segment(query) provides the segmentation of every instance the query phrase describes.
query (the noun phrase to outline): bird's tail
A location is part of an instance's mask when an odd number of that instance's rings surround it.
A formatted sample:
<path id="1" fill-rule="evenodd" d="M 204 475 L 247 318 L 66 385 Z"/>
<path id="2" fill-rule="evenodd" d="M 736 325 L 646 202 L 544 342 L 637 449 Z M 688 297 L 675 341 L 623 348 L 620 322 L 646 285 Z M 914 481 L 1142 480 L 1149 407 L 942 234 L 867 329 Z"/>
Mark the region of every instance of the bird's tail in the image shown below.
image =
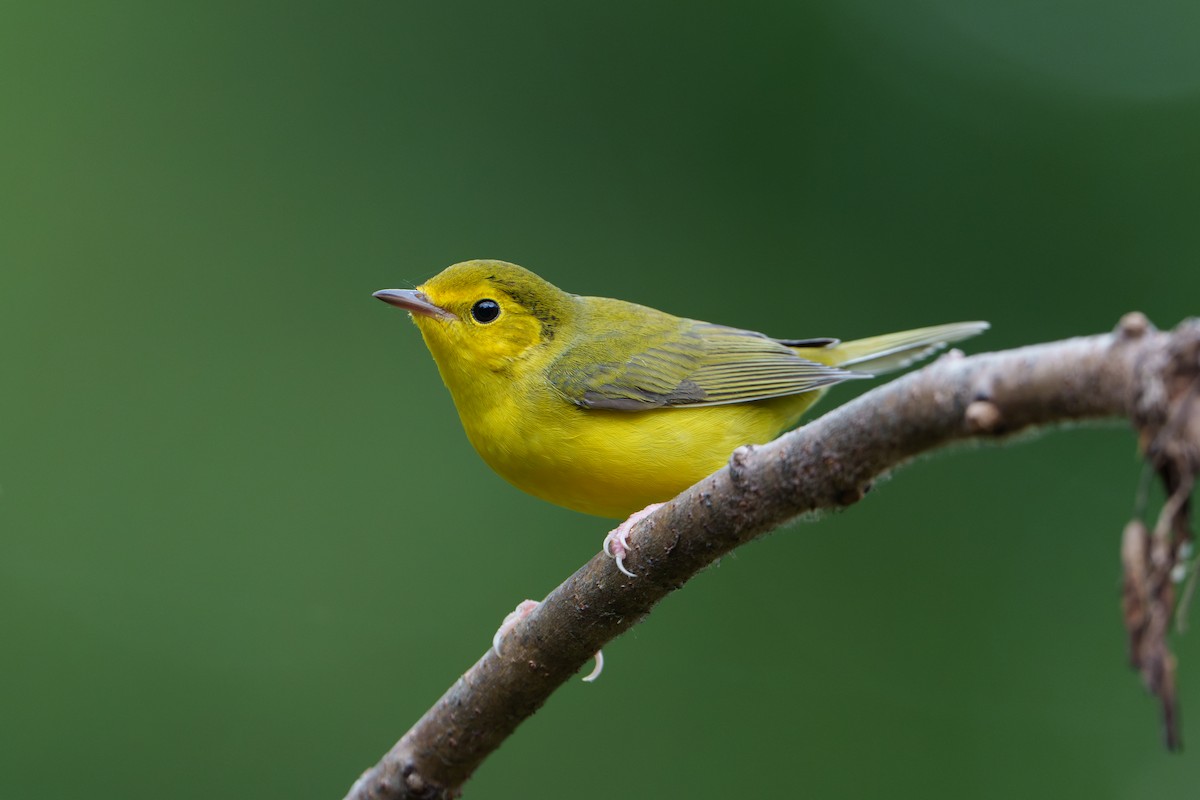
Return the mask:
<path id="1" fill-rule="evenodd" d="M 797 348 L 798 355 L 815 361 L 871 374 L 879 374 L 903 368 L 930 355 L 951 343 L 977 335 L 988 329 L 989 323 L 980 321 L 945 324 L 843 342 L 832 342 L 821 348 Z"/>

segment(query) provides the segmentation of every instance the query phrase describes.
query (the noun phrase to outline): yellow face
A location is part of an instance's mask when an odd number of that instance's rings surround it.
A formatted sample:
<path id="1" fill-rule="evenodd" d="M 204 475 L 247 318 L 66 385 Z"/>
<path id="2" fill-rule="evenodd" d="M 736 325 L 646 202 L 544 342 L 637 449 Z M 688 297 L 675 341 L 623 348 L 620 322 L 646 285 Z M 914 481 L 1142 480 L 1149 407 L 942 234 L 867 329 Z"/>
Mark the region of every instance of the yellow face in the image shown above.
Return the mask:
<path id="1" fill-rule="evenodd" d="M 410 311 L 452 392 L 463 382 L 485 380 L 488 374 L 507 373 L 540 346 L 550 343 L 571 319 L 574 298 L 519 266 L 498 261 L 478 260 L 453 265 L 415 290 L 385 290 L 375 295 L 381 299 Z"/>

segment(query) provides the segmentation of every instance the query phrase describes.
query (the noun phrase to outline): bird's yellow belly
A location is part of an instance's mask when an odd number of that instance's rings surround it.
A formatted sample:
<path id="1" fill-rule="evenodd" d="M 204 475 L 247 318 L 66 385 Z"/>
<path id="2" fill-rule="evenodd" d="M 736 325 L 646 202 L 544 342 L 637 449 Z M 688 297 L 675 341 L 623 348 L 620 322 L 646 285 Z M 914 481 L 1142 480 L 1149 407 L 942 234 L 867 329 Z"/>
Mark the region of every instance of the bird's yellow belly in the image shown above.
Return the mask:
<path id="1" fill-rule="evenodd" d="M 760 402 L 695 408 L 669 408 L 630 412 L 582 409 L 553 398 L 559 405 L 551 410 L 500 402 L 487 413 L 463 416 L 464 426 L 476 450 L 495 471 L 520 489 L 555 504 L 603 517 L 622 518 L 652 503 L 665 501 L 723 466 L 734 449 L 748 443 L 765 443 L 796 423 L 803 411 L 817 399 L 817 392 Z"/>

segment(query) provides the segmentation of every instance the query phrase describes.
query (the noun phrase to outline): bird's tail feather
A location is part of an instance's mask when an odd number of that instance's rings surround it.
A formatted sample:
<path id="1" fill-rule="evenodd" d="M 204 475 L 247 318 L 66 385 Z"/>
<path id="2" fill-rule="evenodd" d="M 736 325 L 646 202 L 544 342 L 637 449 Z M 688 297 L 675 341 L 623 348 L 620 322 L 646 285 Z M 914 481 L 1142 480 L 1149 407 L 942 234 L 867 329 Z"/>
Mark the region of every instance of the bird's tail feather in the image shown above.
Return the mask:
<path id="1" fill-rule="evenodd" d="M 879 374 L 903 368 L 933 353 L 951 343 L 977 335 L 988 329 L 989 323 L 980 321 L 972 321 L 939 325 L 833 344 L 823 348 L 800 353 L 804 357 L 841 367 L 872 374 Z"/>

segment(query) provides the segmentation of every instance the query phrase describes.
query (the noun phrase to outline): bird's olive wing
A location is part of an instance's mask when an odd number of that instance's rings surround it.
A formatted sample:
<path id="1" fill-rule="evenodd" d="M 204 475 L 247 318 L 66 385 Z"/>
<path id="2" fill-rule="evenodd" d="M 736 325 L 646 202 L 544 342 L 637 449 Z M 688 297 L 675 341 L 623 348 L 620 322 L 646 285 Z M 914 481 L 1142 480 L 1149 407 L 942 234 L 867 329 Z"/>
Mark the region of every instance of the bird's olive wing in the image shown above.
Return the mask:
<path id="1" fill-rule="evenodd" d="M 549 381 L 568 399 L 580 407 L 632 411 L 671 406 L 681 407 L 729 404 L 798 394 L 864 375 L 804 359 L 783 343 L 754 332 L 656 314 L 603 331 L 593 331 L 568 348 L 548 369 Z M 805 340 L 807 346 L 818 340 Z"/>

